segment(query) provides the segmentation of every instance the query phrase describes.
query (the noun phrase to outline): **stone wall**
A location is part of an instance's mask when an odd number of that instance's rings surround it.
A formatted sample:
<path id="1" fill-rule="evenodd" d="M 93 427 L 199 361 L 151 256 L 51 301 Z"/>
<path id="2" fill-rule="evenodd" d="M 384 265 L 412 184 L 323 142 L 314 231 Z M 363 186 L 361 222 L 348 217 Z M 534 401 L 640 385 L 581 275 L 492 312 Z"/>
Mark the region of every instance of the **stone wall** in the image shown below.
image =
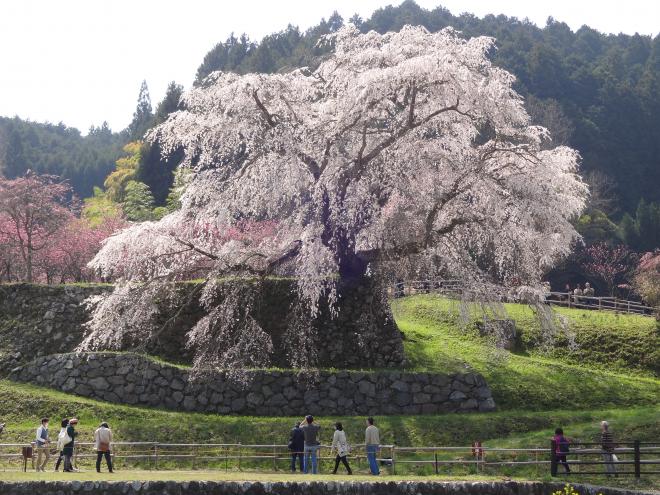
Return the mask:
<path id="1" fill-rule="evenodd" d="M 88 297 L 112 290 L 112 286 L 50 286 L 23 284 L 0 285 L 0 375 L 39 356 L 74 351 L 84 333 L 83 325 L 89 318 L 89 314 L 82 302 Z M 318 366 L 325 367 L 355 368 L 372 367 L 381 368 L 401 365 L 404 360 L 402 337 L 395 324 L 388 306 L 384 304 L 366 287 L 357 286 L 343 292 L 338 317 L 330 318 L 327 310 L 322 309 L 317 327 L 315 347 L 318 352 Z M 295 295 L 293 281 L 284 279 L 267 279 L 264 283 L 254 317 L 274 341 L 273 366 L 290 367 L 284 336 L 286 330 L 288 312 Z M 193 297 L 174 319 L 171 309 L 162 311 L 160 320 L 164 322 L 171 320 L 165 331 L 159 333 L 158 339 L 150 342 L 139 341 L 141 351 L 176 363 L 189 364 L 192 360 L 192 352 L 186 348 L 186 333 L 205 314 Z M 122 350 L 134 350 L 135 346 L 127 340 Z M 190 290 L 191 285 L 180 284 L 180 291 Z M 373 316 L 370 321 L 365 315 Z"/>
<path id="2" fill-rule="evenodd" d="M 49 387 L 87 397 L 118 403 L 191 411 L 268 416 L 297 416 L 308 413 L 318 415 L 417 414 L 456 412 L 490 411 L 496 408 L 490 390 L 481 375 L 470 373 L 450 375 L 388 371 L 367 372 L 321 371 L 312 378 L 299 375 L 293 371 L 275 371 L 257 370 L 248 372 L 248 383 L 242 386 L 221 373 L 212 374 L 191 382 L 186 369 L 160 363 L 136 354 L 91 353 L 87 354 L 65 354 L 42 357 L 11 372 L 10 379 Z"/>
<path id="3" fill-rule="evenodd" d="M 75 285 L 51 286 L 24 284 L 14 284 L 4 285 L 0 284 L 0 377 L 2 372 L 29 361 L 39 356 L 72 351 L 80 342 L 83 336 L 83 324 L 88 320 L 89 315 L 83 303 L 86 298 L 112 290 L 112 287 L 100 285 L 94 286 L 79 286 Z"/>
<path id="4" fill-rule="evenodd" d="M 564 489 L 565 484 L 560 482 L 481 481 L 477 482 L 399 481 L 383 481 L 376 482 L 341 482 L 323 481 L 265 482 L 243 481 L 239 482 L 217 481 L 201 481 L 179 482 L 170 481 L 128 482 L 71 481 L 49 482 L 37 481 L 14 483 L 0 481 L 0 495 L 48 495 L 52 494 L 65 495 L 83 493 L 93 493 L 97 495 L 239 495 L 429 495 L 548 495 Z M 645 492 L 622 489 L 579 484 L 573 484 L 580 495 L 641 495 Z"/>

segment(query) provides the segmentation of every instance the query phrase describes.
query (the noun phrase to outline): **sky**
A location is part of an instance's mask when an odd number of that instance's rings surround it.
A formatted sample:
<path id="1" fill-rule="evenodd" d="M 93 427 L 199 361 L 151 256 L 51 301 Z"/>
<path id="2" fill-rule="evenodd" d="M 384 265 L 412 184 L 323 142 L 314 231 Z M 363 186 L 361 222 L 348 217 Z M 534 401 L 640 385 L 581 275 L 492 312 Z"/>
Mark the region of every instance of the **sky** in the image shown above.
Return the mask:
<path id="1" fill-rule="evenodd" d="M 0 116 L 15 116 L 41 122 L 63 123 L 78 128 L 84 133 L 92 126 L 107 121 L 115 132 L 125 128 L 132 118 L 141 81 L 147 80 L 154 107 L 163 96 L 168 82 L 173 80 L 189 88 L 204 56 L 214 45 L 226 39 L 230 33 L 245 33 L 254 40 L 283 29 L 290 23 L 304 30 L 337 11 L 346 19 L 357 13 L 365 19 L 377 8 L 391 4 L 399 4 L 400 0 L 59 0 L 0 0 Z M 566 23 L 574 30 L 585 24 L 604 32 L 657 35 L 660 29 L 660 0 L 556 0 L 544 2 L 525 0 L 416 0 L 421 7 L 431 9 L 441 4 L 455 14 L 469 12 L 481 17 L 490 13 L 527 18 L 542 27 L 549 16 Z"/>

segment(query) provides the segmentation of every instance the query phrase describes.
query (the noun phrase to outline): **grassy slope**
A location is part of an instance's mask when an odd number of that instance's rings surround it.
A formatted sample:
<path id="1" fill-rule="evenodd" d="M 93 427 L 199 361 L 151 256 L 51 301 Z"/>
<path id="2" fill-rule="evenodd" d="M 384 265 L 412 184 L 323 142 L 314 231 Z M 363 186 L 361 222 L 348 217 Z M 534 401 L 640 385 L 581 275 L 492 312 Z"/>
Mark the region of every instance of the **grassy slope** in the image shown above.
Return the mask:
<path id="1" fill-rule="evenodd" d="M 541 356 L 537 353 L 514 354 L 495 350 L 489 344 L 469 330 L 460 330 L 457 321 L 458 317 L 449 312 L 451 302 L 434 296 L 416 296 L 395 301 L 393 308 L 399 326 L 406 336 L 406 353 L 411 368 L 439 371 L 454 371 L 473 369 L 483 374 L 492 388 L 495 400 L 500 409 L 526 409 L 533 410 L 556 409 L 587 409 L 624 406 L 633 407 L 658 404 L 660 395 L 660 380 L 644 372 L 625 373 L 620 368 L 614 372 L 588 364 L 590 360 L 585 360 L 583 364 L 571 364 L 572 358 L 559 359 Z M 517 305 L 511 305 L 508 312 L 521 323 L 517 325 L 523 328 L 523 336 L 532 334 L 534 329 L 525 328 L 524 319 L 531 319 L 531 311 Z M 589 331 L 575 327 L 577 334 L 595 332 L 594 328 L 602 323 L 587 325 L 578 318 L 581 328 L 592 327 Z M 652 340 L 654 329 L 642 328 L 641 333 L 648 332 L 644 342 Z M 615 315 L 588 315 L 607 320 Z M 565 309 L 569 316 L 576 316 Z M 654 325 L 653 319 L 644 318 L 649 321 Z M 635 325 L 625 325 L 634 329 Z M 581 352 L 589 352 L 588 347 Z"/>
<path id="2" fill-rule="evenodd" d="M 583 365 L 571 364 L 575 357 L 563 355 L 551 360 L 532 349 L 536 324 L 529 310 L 518 305 L 507 308 L 523 331 L 523 340 L 532 355 L 497 354 L 480 338 L 457 329 L 455 318 L 447 312 L 451 302 L 423 295 L 395 301 L 394 308 L 398 323 L 406 335 L 406 349 L 411 368 L 441 371 L 453 371 L 471 368 L 484 373 L 493 390 L 501 412 L 485 414 L 378 417 L 383 443 L 400 445 L 465 445 L 474 440 L 482 440 L 486 445 L 511 448 L 535 446 L 545 447 L 553 429 L 560 424 L 571 437 L 586 441 L 597 439 L 599 420 L 607 418 L 619 439 L 660 438 L 660 381 L 635 366 L 632 374 L 623 372 L 625 359 L 617 363 L 618 372 L 605 371 L 588 363 L 598 359 L 592 355 L 583 360 Z M 117 405 L 77 397 L 46 389 L 0 380 L 0 421 L 9 423 L 1 442 L 22 441 L 31 437 L 40 416 L 48 415 L 54 418 L 76 416 L 80 418 L 81 441 L 89 441 L 93 430 L 101 419 L 111 422 L 118 440 L 175 442 L 286 443 L 288 431 L 297 418 L 242 417 L 184 413 Z M 645 347 L 654 333 L 642 325 L 653 320 L 612 320 L 615 316 L 563 310 L 571 320 L 579 338 L 599 334 L 598 328 L 613 326 L 606 342 L 623 327 L 622 334 L 633 340 L 633 347 Z M 320 418 L 323 429 L 322 441 L 329 443 L 333 421 L 342 419 L 351 442 L 358 443 L 361 439 L 365 419 L 357 417 Z M 217 474 L 177 473 L 166 479 L 217 479 Z M 544 473 L 530 470 L 518 473 L 531 478 Z M 26 478 L 12 472 L 13 479 L 36 479 L 34 473 Z M 230 473 L 230 477 L 253 479 L 254 475 L 235 475 Z M 138 479 L 151 479 L 151 473 L 139 473 Z M 136 474 L 132 473 L 125 479 L 136 479 Z M 586 346 L 581 352 L 591 352 Z"/>
<path id="3" fill-rule="evenodd" d="M 80 419 L 81 441 L 88 441 L 100 420 L 107 420 L 116 432 L 117 440 L 174 442 L 263 443 L 285 443 L 292 424 L 301 419 L 288 417 L 278 418 L 267 417 L 225 416 L 210 414 L 183 413 L 119 405 L 77 397 L 29 385 L 0 381 L 0 421 L 8 423 L 2 442 L 21 441 L 31 437 L 40 417 L 48 414 L 56 424 L 58 418 L 75 416 Z M 552 429 L 558 425 L 577 425 L 570 433 L 584 440 L 596 438 L 599 420 L 607 418 L 619 435 L 627 437 L 642 433 L 658 439 L 660 433 L 657 419 L 660 414 L 660 405 L 634 409 L 578 411 L 574 410 L 533 412 L 512 410 L 494 413 L 414 416 L 390 416 L 377 418 L 382 431 L 382 442 L 386 444 L 394 443 L 401 446 L 420 445 L 465 445 L 474 440 L 489 441 L 497 445 L 507 437 L 519 440 L 519 445 L 544 444 Z M 358 443 L 364 427 L 364 418 L 359 417 L 319 418 L 323 429 L 322 441 L 330 442 L 333 422 L 340 418 L 352 442 Z"/>

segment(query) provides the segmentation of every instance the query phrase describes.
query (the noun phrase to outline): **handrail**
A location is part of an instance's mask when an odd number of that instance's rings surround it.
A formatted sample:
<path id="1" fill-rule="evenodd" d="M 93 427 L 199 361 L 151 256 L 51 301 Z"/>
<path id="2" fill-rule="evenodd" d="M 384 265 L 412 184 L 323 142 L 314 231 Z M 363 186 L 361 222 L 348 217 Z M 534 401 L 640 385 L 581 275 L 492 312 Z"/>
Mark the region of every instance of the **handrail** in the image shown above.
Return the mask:
<path id="1" fill-rule="evenodd" d="M 647 315 L 652 315 L 658 309 L 645 305 L 640 301 L 628 300 L 610 296 L 594 296 L 576 295 L 572 293 L 556 291 L 549 291 L 546 295 L 545 301 L 547 304 L 594 310 L 614 311 L 620 313 Z M 399 297 L 408 293 L 416 294 L 421 293 L 461 294 L 471 291 L 467 290 L 459 279 L 438 279 L 436 280 L 415 280 L 395 282 L 389 289 L 391 295 Z"/>

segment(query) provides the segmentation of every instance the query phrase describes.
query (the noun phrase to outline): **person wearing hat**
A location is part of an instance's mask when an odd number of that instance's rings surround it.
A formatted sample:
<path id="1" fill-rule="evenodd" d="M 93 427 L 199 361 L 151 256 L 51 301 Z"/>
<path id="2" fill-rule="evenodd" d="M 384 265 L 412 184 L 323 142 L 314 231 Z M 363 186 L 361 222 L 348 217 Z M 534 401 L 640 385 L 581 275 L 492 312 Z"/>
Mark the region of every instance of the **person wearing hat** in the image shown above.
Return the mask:
<path id="1" fill-rule="evenodd" d="M 108 467 L 108 471 L 112 474 L 113 470 L 111 456 L 111 452 L 112 432 L 109 427 L 107 422 L 102 422 L 94 434 L 95 445 L 95 449 L 97 452 L 96 471 L 100 474 L 101 461 L 104 456 Z"/>
<path id="2" fill-rule="evenodd" d="M 65 444 L 63 448 L 64 462 L 64 472 L 73 472 L 72 459 L 74 451 L 75 438 L 77 434 L 75 427 L 78 422 L 78 418 L 70 418 L 67 428 L 67 434 L 71 439 L 70 443 Z"/>

